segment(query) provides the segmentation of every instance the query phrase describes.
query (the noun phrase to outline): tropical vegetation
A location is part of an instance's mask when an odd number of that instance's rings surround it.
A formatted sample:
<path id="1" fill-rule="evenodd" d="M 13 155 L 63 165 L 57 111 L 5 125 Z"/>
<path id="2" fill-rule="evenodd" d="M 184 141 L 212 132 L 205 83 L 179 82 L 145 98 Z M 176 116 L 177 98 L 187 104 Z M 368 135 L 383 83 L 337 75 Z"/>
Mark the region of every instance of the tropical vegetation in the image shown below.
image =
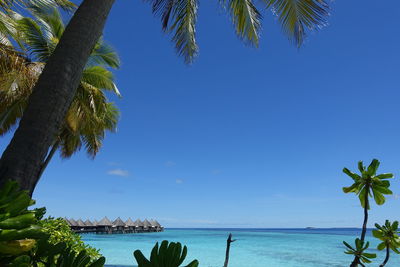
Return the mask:
<path id="1" fill-rule="evenodd" d="M 70 157 L 83 146 L 91 157 L 94 157 L 101 147 L 106 131 L 115 131 L 119 115 L 118 108 L 106 99 L 105 91 L 109 91 L 121 96 L 114 82 L 113 73 L 107 68 L 118 68 L 120 63 L 116 52 L 108 45 L 101 38 L 92 51 L 84 70 L 74 98 L 67 112 L 66 116 L 47 156 L 43 161 L 37 176 L 36 183 L 56 151 L 60 150 L 62 157 L 66 158 Z M 0 135 L 7 133 L 18 121 L 23 115 L 33 89 L 47 61 L 61 38 L 65 28 L 60 12 L 55 8 L 45 8 L 32 5 L 27 7 L 34 18 L 16 16 L 13 21 L 13 27 L 18 35 L 21 51 L 15 49 L 11 46 L 2 47 L 8 50 L 8 54 L 0 59 Z"/>
<path id="2" fill-rule="evenodd" d="M 390 252 L 391 250 L 397 254 L 400 254 L 399 247 L 400 249 L 400 240 L 398 228 L 399 224 L 398 220 L 392 223 L 390 221 L 386 220 L 384 225 L 375 224 L 376 229 L 372 231 L 374 237 L 378 238 L 381 242 L 377 247 L 378 250 L 386 250 L 386 254 L 385 258 L 383 262 L 380 266 L 381 267 L 385 266 L 389 260 L 390 256 Z"/>
<path id="3" fill-rule="evenodd" d="M 75 267 L 96 267 L 103 266 L 105 262 L 105 258 L 99 255 L 97 251 L 81 243 L 79 237 L 68 228 L 64 228 L 57 224 L 58 220 L 49 219 L 42 221 L 41 220 L 45 212 L 44 208 L 28 210 L 35 203 L 25 191 L 21 191 L 17 183 L 9 181 L 0 190 L 0 266 L 30 267 L 54 266 Z M 97 255 L 93 255 L 95 251 Z"/>
<path id="4" fill-rule="evenodd" d="M 343 193 L 353 193 L 357 195 L 364 212 L 364 218 L 362 227 L 361 236 L 355 240 L 355 247 L 353 247 L 343 240 L 343 242 L 347 249 L 344 253 L 353 255 L 354 259 L 350 265 L 350 267 L 364 266 L 364 263 L 370 263 L 372 258 L 376 258 L 376 254 L 364 252 L 369 248 L 369 242 L 365 242 L 366 231 L 367 233 L 368 213 L 370 206 L 370 202 L 369 198 L 372 197 L 377 205 L 383 205 L 386 200 L 385 195 L 392 195 L 392 192 L 389 188 L 391 183 L 386 179 L 390 179 L 395 176 L 391 173 L 376 174 L 380 164 L 380 162 L 374 158 L 367 168 L 362 161 L 358 161 L 358 169 L 360 174 L 355 173 L 346 168 L 342 171 L 349 176 L 354 182 L 350 187 L 343 187 Z M 386 236 L 384 241 L 388 242 L 387 235 L 393 236 L 391 244 L 395 248 L 397 243 L 392 241 L 395 241 L 394 235 L 395 233 L 393 229 L 397 229 L 398 224 L 391 225 L 388 221 L 387 228 L 378 227 L 379 232 L 374 232 L 374 236 L 378 237 L 382 237 Z M 382 248 L 382 245 L 378 245 L 378 249 Z M 387 256 L 386 263 L 390 257 Z"/>
<path id="5" fill-rule="evenodd" d="M 49 243 L 55 245 L 59 243 L 64 243 L 77 255 L 83 251 L 85 251 L 90 258 L 97 259 L 101 257 L 99 250 L 92 247 L 86 244 L 81 240 L 81 236 L 73 232 L 68 224 L 64 218 L 57 218 L 49 217 L 39 221 L 38 224 L 41 228 L 43 232 L 49 234 L 48 241 Z"/>
<path id="6" fill-rule="evenodd" d="M 156 245 L 153 248 L 151 252 L 150 259 L 147 259 L 140 250 L 134 251 L 134 256 L 138 264 L 138 267 L 180 267 L 184 261 L 186 257 L 187 253 L 187 246 L 182 247 L 181 243 L 169 242 L 166 240 L 162 241 L 160 247 L 157 241 Z M 200 263 L 196 260 L 192 260 L 186 267 L 197 267 Z"/>
<path id="7" fill-rule="evenodd" d="M 32 192 L 36 183 L 37 175 L 51 147 L 54 143 L 54 137 L 58 134 L 80 82 L 80 77 L 92 50 L 101 35 L 107 17 L 115 0 L 84 0 L 76 12 L 65 31 L 57 47 L 52 54 L 33 90 L 34 93 L 30 99 L 19 125 L 8 147 L 4 152 L 0 161 L 0 185 L 9 179 L 17 180 L 21 187 Z M 198 1 L 194 0 L 156 0 L 152 1 L 153 13 L 161 16 L 163 29 L 172 34 L 172 39 L 179 55 L 182 55 L 187 63 L 191 63 L 196 55 L 198 50 L 196 39 L 196 28 Z M 324 26 L 329 12 L 329 7 L 325 0 L 269 0 L 262 2 L 263 8 L 271 9 L 278 17 L 284 31 L 290 39 L 298 46 L 302 44 L 307 31 L 314 30 Z M 261 14 L 252 0 L 232 0 L 220 2 L 230 15 L 238 36 L 253 45 L 258 46 L 261 26 Z M 37 127 L 30 127 L 33 123 Z"/>

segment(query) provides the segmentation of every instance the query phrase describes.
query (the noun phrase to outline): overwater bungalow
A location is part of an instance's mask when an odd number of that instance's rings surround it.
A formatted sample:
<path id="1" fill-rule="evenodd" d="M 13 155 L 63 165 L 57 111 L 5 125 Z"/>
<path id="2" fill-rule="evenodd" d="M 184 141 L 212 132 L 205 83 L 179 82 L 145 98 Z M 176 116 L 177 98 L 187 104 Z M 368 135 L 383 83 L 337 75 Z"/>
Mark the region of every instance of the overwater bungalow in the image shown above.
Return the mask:
<path id="1" fill-rule="evenodd" d="M 140 233 L 144 231 L 144 227 L 143 222 L 139 219 L 137 219 L 134 223 L 135 228 L 135 232 Z"/>
<path id="2" fill-rule="evenodd" d="M 93 224 L 88 218 L 84 223 L 86 227 L 85 226 L 85 230 L 89 232 L 93 232 L 96 228 Z"/>
<path id="3" fill-rule="evenodd" d="M 147 219 L 142 222 L 139 218 L 135 222 L 130 218 L 125 222 L 119 217 L 112 222 L 106 217 L 99 221 L 99 222 L 95 220 L 91 221 L 88 219 L 84 222 L 80 219 L 76 221 L 72 218 L 68 219 L 66 217 L 65 220 L 74 232 L 81 233 L 106 233 L 110 234 L 117 233 L 131 233 L 154 232 L 158 232 L 163 230 L 163 228 L 156 220 L 152 220 L 148 221 Z"/>
<path id="4" fill-rule="evenodd" d="M 70 219 L 67 221 L 69 221 L 71 229 L 75 231 L 79 230 L 79 227 L 77 221 L 73 220 L 75 219 Z"/>
<path id="5" fill-rule="evenodd" d="M 153 219 L 149 219 L 151 220 L 149 221 L 151 225 L 150 231 L 153 232 L 157 232 L 157 227 L 158 229 L 157 225 Z"/>
<path id="6" fill-rule="evenodd" d="M 157 232 L 160 232 L 164 230 L 164 229 L 161 225 L 157 220 L 154 220 L 154 222 L 156 226 Z"/>
<path id="7" fill-rule="evenodd" d="M 112 229 L 113 227 L 112 231 L 116 233 L 124 233 L 125 231 L 125 224 L 121 219 L 119 216 L 112 224 Z"/>
<path id="8" fill-rule="evenodd" d="M 135 225 L 134 221 L 130 218 L 128 218 L 125 222 L 125 232 L 130 233 L 134 233 L 135 231 Z"/>
<path id="9" fill-rule="evenodd" d="M 79 218 L 76 222 L 77 224 L 76 226 L 79 231 L 84 231 L 86 227 L 85 223 L 80 219 Z"/>
<path id="10" fill-rule="evenodd" d="M 143 229 L 146 233 L 147 232 L 151 231 L 151 224 L 146 218 L 143 222 Z"/>
<path id="11" fill-rule="evenodd" d="M 96 229 L 96 233 L 112 233 L 112 224 L 110 220 L 106 217 L 103 218 L 103 219 L 98 222 Z"/>

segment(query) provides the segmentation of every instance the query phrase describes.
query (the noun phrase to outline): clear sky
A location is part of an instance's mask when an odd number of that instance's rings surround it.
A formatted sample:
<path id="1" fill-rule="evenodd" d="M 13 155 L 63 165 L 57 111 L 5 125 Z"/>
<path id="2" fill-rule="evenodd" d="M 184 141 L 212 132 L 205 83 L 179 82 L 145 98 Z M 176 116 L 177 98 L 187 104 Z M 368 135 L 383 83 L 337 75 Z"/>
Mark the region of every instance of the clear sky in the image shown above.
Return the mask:
<path id="1" fill-rule="evenodd" d="M 329 25 L 317 33 L 310 35 L 300 51 L 290 44 L 270 11 L 264 12 L 262 38 L 258 49 L 246 46 L 236 37 L 228 16 L 218 7 L 218 1 L 201 1 L 198 22 L 199 57 L 192 66 L 185 65 L 175 52 L 169 37 L 162 33 L 159 19 L 152 16 L 150 6 L 142 1 L 117 0 L 105 30 L 105 39 L 117 49 L 122 60 L 122 68 L 115 72 L 122 99 L 113 99 L 122 111 L 117 134 L 108 134 L 103 148 L 94 161 L 82 151 L 69 160 L 54 158 L 33 194 L 39 206 L 46 206 L 50 215 L 89 219 L 107 217 L 155 218 L 168 227 L 361 227 L 362 211 L 355 196 L 342 194 L 341 188 L 352 183 L 341 171 L 344 166 L 355 170 L 357 161 L 362 159 L 368 164 L 373 157 L 382 160 L 380 172 L 394 172 L 397 177 L 391 182 L 394 194 L 383 207 L 372 207 L 369 225 L 389 219 L 400 219 L 400 72 L 399 1 L 387 0 L 384 5 L 371 0 L 333 1 Z M 5 136 L 0 143 L 2 152 L 10 136 Z"/>

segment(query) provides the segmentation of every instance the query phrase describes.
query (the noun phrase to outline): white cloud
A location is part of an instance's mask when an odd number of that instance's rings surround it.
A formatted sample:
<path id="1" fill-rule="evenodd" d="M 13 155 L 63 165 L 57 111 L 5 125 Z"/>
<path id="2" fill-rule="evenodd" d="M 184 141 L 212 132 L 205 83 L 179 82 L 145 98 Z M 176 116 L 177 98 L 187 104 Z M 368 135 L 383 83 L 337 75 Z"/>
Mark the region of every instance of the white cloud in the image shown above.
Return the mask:
<path id="1" fill-rule="evenodd" d="M 172 161 L 167 161 L 167 163 L 166 161 L 164 165 L 167 167 L 171 167 L 176 165 L 176 163 Z"/>
<path id="2" fill-rule="evenodd" d="M 183 180 L 181 179 L 176 179 L 176 183 L 178 184 L 182 184 L 183 182 Z"/>
<path id="3" fill-rule="evenodd" d="M 106 173 L 109 175 L 120 176 L 124 177 L 129 176 L 129 172 L 127 170 L 119 169 L 112 169 L 114 170 L 110 170 Z"/>

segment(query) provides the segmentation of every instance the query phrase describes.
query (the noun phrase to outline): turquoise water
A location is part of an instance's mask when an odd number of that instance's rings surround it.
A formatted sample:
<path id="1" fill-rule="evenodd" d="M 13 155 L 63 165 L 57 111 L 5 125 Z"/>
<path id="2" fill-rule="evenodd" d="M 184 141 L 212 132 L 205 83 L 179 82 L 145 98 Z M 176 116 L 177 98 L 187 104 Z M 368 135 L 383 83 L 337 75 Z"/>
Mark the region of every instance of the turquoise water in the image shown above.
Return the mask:
<path id="1" fill-rule="evenodd" d="M 342 243 L 343 239 L 351 244 L 353 239 L 360 231 L 356 229 L 233 229 L 168 229 L 160 233 L 105 235 L 88 234 L 82 235 L 84 241 L 94 247 L 98 248 L 107 259 L 107 265 L 135 266 L 136 262 L 132 254 L 133 250 L 140 249 L 147 257 L 150 253 L 151 249 L 157 241 L 167 240 L 172 241 L 178 241 L 188 246 L 188 260 L 198 259 L 201 267 L 223 267 L 227 237 L 230 232 L 237 241 L 232 243 L 230 256 L 229 267 L 340 267 L 349 266 L 352 257 L 343 253 L 344 249 Z M 383 252 L 379 252 L 375 249 L 378 241 L 368 235 L 367 239 L 371 242 L 371 252 L 378 252 L 378 257 L 374 264 L 369 266 L 379 266 L 385 256 Z M 393 255 L 387 267 L 400 267 L 400 255 Z"/>

